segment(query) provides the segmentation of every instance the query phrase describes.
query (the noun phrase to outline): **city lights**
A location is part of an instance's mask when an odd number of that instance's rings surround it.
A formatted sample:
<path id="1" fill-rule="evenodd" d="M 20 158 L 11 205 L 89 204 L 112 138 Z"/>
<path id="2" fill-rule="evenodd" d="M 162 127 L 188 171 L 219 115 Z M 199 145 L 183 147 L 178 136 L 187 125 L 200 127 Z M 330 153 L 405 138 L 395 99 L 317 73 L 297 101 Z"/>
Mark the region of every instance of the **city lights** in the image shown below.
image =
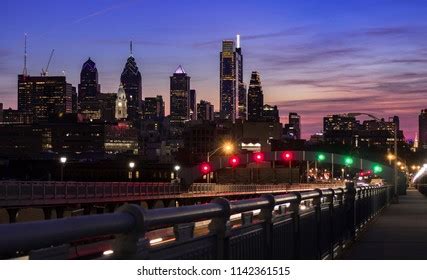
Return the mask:
<path id="1" fill-rule="evenodd" d="M 129 167 L 129 168 L 133 169 L 135 166 L 135 162 L 131 161 L 131 163 L 130 161 L 128 165 Z"/>

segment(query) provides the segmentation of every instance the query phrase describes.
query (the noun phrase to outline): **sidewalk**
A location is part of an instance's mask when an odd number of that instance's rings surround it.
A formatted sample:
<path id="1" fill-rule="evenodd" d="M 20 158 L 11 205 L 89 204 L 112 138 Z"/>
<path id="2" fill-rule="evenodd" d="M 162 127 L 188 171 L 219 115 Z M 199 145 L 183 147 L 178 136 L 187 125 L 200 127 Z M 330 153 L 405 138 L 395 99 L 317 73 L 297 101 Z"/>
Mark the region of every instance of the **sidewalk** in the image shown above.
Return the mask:
<path id="1" fill-rule="evenodd" d="M 354 260 L 393 259 L 422 259 L 427 260 L 427 198 L 414 189 L 408 189 L 407 195 L 399 197 L 399 204 L 393 204 L 383 211 L 361 235 L 359 239 L 355 242 L 343 256 L 343 259 Z"/>

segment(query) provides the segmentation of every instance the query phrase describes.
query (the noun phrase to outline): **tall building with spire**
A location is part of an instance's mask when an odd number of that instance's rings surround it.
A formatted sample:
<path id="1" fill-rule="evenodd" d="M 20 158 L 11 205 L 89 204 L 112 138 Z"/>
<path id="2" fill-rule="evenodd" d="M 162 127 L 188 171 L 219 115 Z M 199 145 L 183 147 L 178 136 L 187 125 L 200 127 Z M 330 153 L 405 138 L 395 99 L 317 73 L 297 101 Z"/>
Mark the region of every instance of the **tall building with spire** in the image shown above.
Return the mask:
<path id="1" fill-rule="evenodd" d="M 264 103 L 263 92 L 259 73 L 255 71 L 253 71 L 251 75 L 251 78 L 248 91 L 248 120 L 251 121 L 259 121 L 263 119 L 263 107 Z"/>
<path id="2" fill-rule="evenodd" d="M 176 123 L 182 123 L 190 119 L 190 78 L 185 71 L 180 64 L 170 79 L 170 114 L 171 122 Z"/>
<path id="3" fill-rule="evenodd" d="M 141 119 L 142 111 L 141 105 L 142 95 L 142 77 L 135 60 L 133 53 L 132 42 L 130 42 L 130 54 L 128 58 L 122 73 L 120 80 L 126 94 L 127 102 L 127 109 L 128 119 L 132 122 L 136 122 Z"/>
<path id="4" fill-rule="evenodd" d="M 220 53 L 220 112 L 221 118 L 231 120 L 234 122 L 237 116 L 238 108 L 237 110 L 238 102 L 239 85 L 243 83 L 243 68 L 241 65 L 243 61 L 240 45 L 240 38 L 238 34 L 237 39 L 237 48 L 235 48 L 235 44 L 233 40 L 224 40 L 222 43 L 222 50 Z"/>
<path id="5" fill-rule="evenodd" d="M 236 61 L 238 73 L 238 102 L 237 117 L 240 119 L 246 120 L 247 118 L 247 89 L 246 85 L 243 81 L 243 56 L 241 47 L 240 42 L 240 35 L 236 35 Z"/>
<path id="6" fill-rule="evenodd" d="M 118 91 L 116 100 L 115 113 L 115 117 L 117 120 L 121 120 L 126 119 L 128 115 L 127 112 L 127 99 L 126 94 L 124 88 L 122 84 L 120 84 Z"/>
<path id="7" fill-rule="evenodd" d="M 87 61 L 83 63 L 82 69 L 80 75 L 80 83 L 78 86 L 79 100 L 83 100 L 86 98 L 93 98 L 97 97 L 100 93 L 101 89 L 100 90 L 100 85 L 98 82 L 98 73 L 95 62 L 89 57 Z"/>

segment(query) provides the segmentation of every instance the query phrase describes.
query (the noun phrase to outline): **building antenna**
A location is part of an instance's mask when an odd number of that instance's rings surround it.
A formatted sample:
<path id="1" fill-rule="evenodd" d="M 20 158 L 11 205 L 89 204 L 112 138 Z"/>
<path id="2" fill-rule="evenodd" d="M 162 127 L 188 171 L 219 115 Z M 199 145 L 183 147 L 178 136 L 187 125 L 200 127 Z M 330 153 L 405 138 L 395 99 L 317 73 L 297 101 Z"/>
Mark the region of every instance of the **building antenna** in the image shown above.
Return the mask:
<path id="1" fill-rule="evenodd" d="M 130 55 L 133 56 L 133 48 L 132 41 L 130 41 Z"/>
<path id="2" fill-rule="evenodd" d="M 238 33 L 236 36 L 236 47 L 239 48 L 240 48 L 240 36 Z"/>
<path id="3" fill-rule="evenodd" d="M 24 36 L 24 61 L 23 76 L 27 76 L 27 33 L 25 33 Z"/>

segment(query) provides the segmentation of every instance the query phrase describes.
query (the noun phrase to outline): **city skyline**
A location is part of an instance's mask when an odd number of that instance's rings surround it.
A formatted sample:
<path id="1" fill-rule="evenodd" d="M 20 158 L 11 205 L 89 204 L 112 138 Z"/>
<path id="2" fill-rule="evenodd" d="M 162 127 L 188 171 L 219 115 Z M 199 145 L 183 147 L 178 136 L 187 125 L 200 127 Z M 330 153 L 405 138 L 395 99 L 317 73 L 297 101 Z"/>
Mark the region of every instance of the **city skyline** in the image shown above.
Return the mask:
<path id="1" fill-rule="evenodd" d="M 339 7 L 337 1 L 319 4 L 314 2 L 299 4 L 285 2 L 266 4 L 264 8 L 251 1 L 238 2 L 231 5 L 241 5 L 244 16 L 240 19 L 234 19 L 224 28 L 217 23 L 229 16 L 229 11 L 220 10 L 220 3 L 209 4 L 212 11 L 211 17 L 204 18 L 201 12 L 207 5 L 184 1 L 188 10 L 178 6 L 168 11 L 159 8 L 159 4 L 136 1 L 121 2 L 113 1 L 99 1 L 67 3 L 51 3 L 47 2 L 41 4 L 27 3 L 46 13 L 60 6 L 66 11 L 39 21 L 40 14 L 29 9 L 21 15 L 33 23 L 29 27 L 25 20 L 17 24 L 12 19 L 18 15 L 19 4 L 6 2 L 8 13 L 1 21 L 4 27 L 0 50 L 1 60 L 0 99 L 6 107 L 16 108 L 17 88 L 17 75 L 23 72 L 23 33 L 28 33 L 28 73 L 35 76 L 45 67 L 51 48 L 56 50 L 49 69 L 49 75 L 61 75 L 64 69 L 68 80 L 74 86 L 78 85 L 81 66 L 90 56 L 97 65 L 102 92 L 116 92 L 119 85 L 120 74 L 129 55 L 129 40 L 133 41 L 135 59 L 143 78 L 143 98 L 163 95 L 168 110 L 169 77 L 180 63 L 192 78 L 192 88 L 197 90 L 198 102 L 202 99 L 210 101 L 219 109 L 219 65 L 218 60 L 222 40 L 234 38 L 235 34 L 241 34 L 241 44 L 245 57 L 244 82 L 248 84 L 251 71 L 260 71 L 266 103 L 278 106 L 284 124 L 290 111 L 299 112 L 302 120 L 302 134 L 306 139 L 310 134 L 322 130 L 322 118 L 328 114 L 356 111 L 373 112 L 380 117 L 399 115 L 406 138 L 413 138 L 417 129 L 418 114 L 427 104 L 425 72 L 422 68 L 427 62 L 423 57 L 427 51 L 427 42 L 423 37 L 427 30 L 421 20 L 427 6 L 408 4 L 403 1 L 377 1 L 374 5 L 364 1 L 351 1 Z M 112 25 L 113 31 L 108 28 L 100 29 L 110 18 L 123 20 Z M 267 19 L 260 25 L 249 19 L 258 13 Z M 98 29 L 100 34 L 92 34 L 91 29 Z M 114 29 L 121 29 L 120 35 L 115 34 Z M 160 18 L 153 23 L 149 21 L 156 17 Z M 181 17 L 188 20 L 181 22 L 177 20 Z M 162 18 L 168 18 L 167 23 L 162 23 Z M 177 4 L 168 2 L 172 7 Z M 81 48 L 82 41 L 86 46 Z"/>

